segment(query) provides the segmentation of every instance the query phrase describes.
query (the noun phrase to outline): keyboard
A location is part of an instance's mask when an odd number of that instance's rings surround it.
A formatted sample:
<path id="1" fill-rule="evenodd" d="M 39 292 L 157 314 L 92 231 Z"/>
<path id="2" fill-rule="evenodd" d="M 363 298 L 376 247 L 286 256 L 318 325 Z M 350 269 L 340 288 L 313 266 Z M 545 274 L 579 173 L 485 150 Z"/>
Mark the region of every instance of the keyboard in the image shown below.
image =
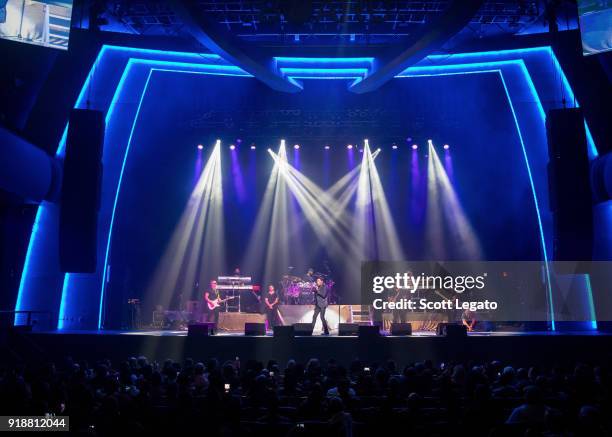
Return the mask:
<path id="1" fill-rule="evenodd" d="M 251 285 L 217 285 L 217 289 L 220 290 L 253 290 L 255 286 Z"/>

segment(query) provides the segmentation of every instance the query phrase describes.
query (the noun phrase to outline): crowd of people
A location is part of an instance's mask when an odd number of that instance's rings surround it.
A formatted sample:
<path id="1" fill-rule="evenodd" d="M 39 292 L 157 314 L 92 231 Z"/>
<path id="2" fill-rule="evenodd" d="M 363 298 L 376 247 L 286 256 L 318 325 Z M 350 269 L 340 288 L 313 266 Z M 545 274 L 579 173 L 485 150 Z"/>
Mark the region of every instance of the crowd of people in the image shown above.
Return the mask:
<path id="1" fill-rule="evenodd" d="M 34 366 L 3 366 L 0 376 L 1 415 L 69 415 L 71 431 L 89 435 L 113 435 L 150 433 L 195 432 L 202 435 L 304 435 L 373 436 L 400 432 L 406 435 L 455 435 L 611 436 L 611 414 L 612 364 L 518 368 L 496 361 L 485 363 L 434 363 L 430 361 L 410 363 L 402 366 L 395 362 L 365 363 L 356 359 L 347 367 L 333 360 L 324 363 L 315 358 L 303 363 L 292 360 L 286 363 L 231 360 L 222 363 L 215 359 L 153 362 L 142 356 L 115 363 L 106 360 L 94 363 L 67 358 L 61 363 L 40 363 Z"/>

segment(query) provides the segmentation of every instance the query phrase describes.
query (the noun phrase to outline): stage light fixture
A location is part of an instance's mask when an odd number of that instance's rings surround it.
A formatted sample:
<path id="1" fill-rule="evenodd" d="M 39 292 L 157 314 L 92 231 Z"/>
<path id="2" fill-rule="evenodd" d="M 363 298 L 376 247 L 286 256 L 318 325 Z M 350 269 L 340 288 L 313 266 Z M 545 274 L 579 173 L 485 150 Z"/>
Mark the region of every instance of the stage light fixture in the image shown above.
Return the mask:
<path id="1" fill-rule="evenodd" d="M 250 147 L 251 150 L 256 150 L 256 145 L 254 144 L 253 143 Z"/>
<path id="2" fill-rule="evenodd" d="M 347 147 L 347 149 L 351 150 L 352 148 L 353 150 L 353 145 L 352 144 L 348 144 Z"/>
<path id="3" fill-rule="evenodd" d="M 295 144 L 294 147 L 294 149 L 298 150 L 299 148 L 300 150 L 300 145 L 299 144 Z"/>
<path id="4" fill-rule="evenodd" d="M 326 150 L 328 150 L 332 147 L 329 145 L 325 145 L 324 148 Z"/>
<path id="5" fill-rule="evenodd" d="M 393 143 L 392 145 L 392 149 L 397 150 L 395 149 L 399 149 L 398 148 L 397 144 Z"/>
<path id="6" fill-rule="evenodd" d="M 418 149 L 418 145 L 417 144 L 413 144 L 412 147 L 413 150 L 417 150 Z"/>
<path id="7" fill-rule="evenodd" d="M 451 147 L 447 144 L 444 144 L 443 148 L 445 149 L 443 150 L 447 150 Z"/>
<path id="8" fill-rule="evenodd" d="M 229 147 L 230 150 L 235 150 L 236 148 L 237 147 L 233 144 L 232 143 Z"/>
<path id="9" fill-rule="evenodd" d="M 203 148 L 204 148 L 202 144 L 198 144 L 197 147 L 198 150 L 203 150 Z"/>

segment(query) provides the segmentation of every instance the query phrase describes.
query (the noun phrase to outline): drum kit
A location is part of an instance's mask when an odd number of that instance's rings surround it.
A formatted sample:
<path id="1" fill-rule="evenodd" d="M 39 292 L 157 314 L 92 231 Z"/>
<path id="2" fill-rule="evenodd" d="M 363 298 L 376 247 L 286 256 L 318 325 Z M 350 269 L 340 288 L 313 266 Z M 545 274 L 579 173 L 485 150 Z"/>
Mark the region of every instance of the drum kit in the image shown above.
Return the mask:
<path id="1" fill-rule="evenodd" d="M 283 294 L 285 304 L 302 305 L 312 304 L 314 289 L 316 286 L 314 278 L 322 277 L 329 290 L 332 290 L 334 282 L 327 274 L 317 272 L 312 275 L 312 281 L 308 278 L 304 278 L 297 276 L 287 274 L 282 277 L 281 283 Z"/>

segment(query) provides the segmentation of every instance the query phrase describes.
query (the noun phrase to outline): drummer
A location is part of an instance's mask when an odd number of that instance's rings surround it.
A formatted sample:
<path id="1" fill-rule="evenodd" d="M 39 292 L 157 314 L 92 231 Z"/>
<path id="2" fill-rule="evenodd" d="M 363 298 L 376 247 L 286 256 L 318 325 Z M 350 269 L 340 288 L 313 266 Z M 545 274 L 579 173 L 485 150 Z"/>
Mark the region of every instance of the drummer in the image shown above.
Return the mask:
<path id="1" fill-rule="evenodd" d="M 315 273 L 314 268 L 310 267 L 306 273 L 303 278 L 303 281 L 306 282 L 314 283 L 316 278 L 315 277 Z"/>

